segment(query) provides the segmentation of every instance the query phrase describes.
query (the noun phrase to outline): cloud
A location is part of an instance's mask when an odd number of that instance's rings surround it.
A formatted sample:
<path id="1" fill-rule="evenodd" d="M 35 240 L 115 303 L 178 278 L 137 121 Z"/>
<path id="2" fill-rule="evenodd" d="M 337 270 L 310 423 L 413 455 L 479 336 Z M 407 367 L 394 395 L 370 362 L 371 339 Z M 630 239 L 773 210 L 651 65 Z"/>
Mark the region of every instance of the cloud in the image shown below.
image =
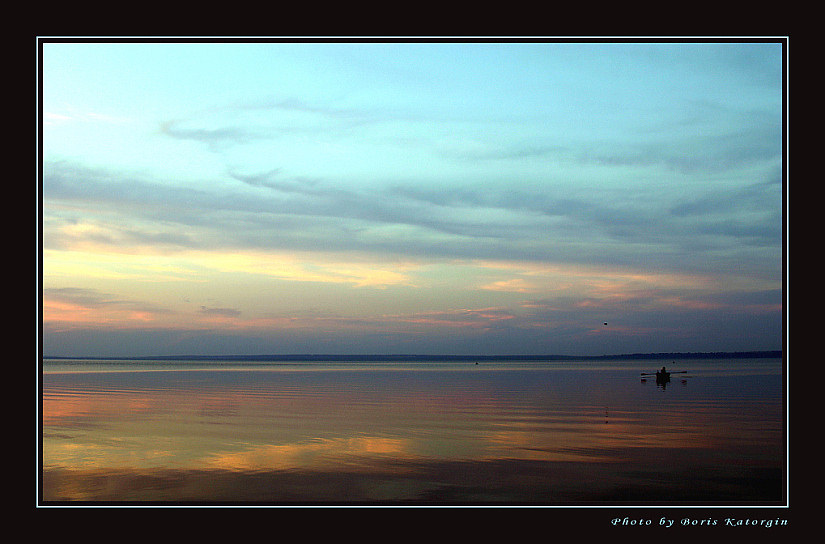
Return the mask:
<path id="1" fill-rule="evenodd" d="M 669 300 L 704 303 L 647 307 L 643 305 L 573 306 L 574 300 L 547 300 L 516 311 L 503 307 L 473 308 L 351 317 L 305 317 L 245 323 L 230 323 L 224 319 L 187 323 L 186 327 L 153 327 L 148 323 L 141 327 L 118 327 L 116 323 L 92 322 L 65 328 L 61 322 L 44 321 L 44 354 L 49 355 L 150 356 L 160 354 L 343 353 L 518 354 L 573 354 L 577 355 L 666 351 L 711 351 L 775 349 L 782 344 L 781 311 L 777 308 L 750 306 L 744 315 L 740 304 L 685 298 Z"/>
<path id="2" fill-rule="evenodd" d="M 200 306 L 200 313 L 211 316 L 230 317 L 236 317 L 240 316 L 242 312 L 236 309 L 228 308 L 211 308 L 204 306 Z"/>
<path id="3" fill-rule="evenodd" d="M 777 231 L 781 213 L 778 193 L 749 194 L 753 173 L 776 168 L 781 160 L 781 114 L 754 103 L 733 104 L 688 92 L 678 104 L 654 101 L 656 117 L 630 116 L 619 133 L 590 127 L 585 138 L 577 130 L 563 136 L 522 119 L 502 123 L 491 113 L 475 118 L 449 118 L 432 111 L 408 117 L 371 107 L 349 107 L 296 96 L 245 100 L 164 122 L 160 131 L 171 138 L 204 142 L 229 165 L 235 161 L 244 168 L 227 166 L 228 175 L 212 190 L 166 188 L 146 181 L 114 189 L 126 199 L 139 188 L 174 206 L 174 216 L 158 217 L 184 226 L 192 237 L 179 243 L 262 249 L 289 249 L 391 252 L 433 258 L 500 258 L 637 264 L 654 258 L 661 267 L 701 267 L 702 258 L 685 260 L 686 253 L 718 252 L 720 248 L 739 247 L 733 260 L 740 261 L 749 247 L 778 249 Z M 360 162 L 391 167 L 359 183 L 335 178 L 359 163 L 336 167 L 341 157 L 367 143 L 382 143 Z M 708 54 L 740 76 L 765 63 L 764 52 L 707 50 Z M 428 158 L 448 172 L 462 172 L 462 181 L 432 178 L 427 161 L 397 163 L 385 144 L 404 140 L 403 155 Z M 677 58 L 691 58 L 700 50 L 684 49 L 676 56 L 656 50 L 627 48 L 635 58 L 669 65 Z M 730 192 L 721 196 L 709 178 L 723 176 Z M 311 168 L 317 164 L 334 166 L 323 174 Z M 246 149 L 240 157 L 226 152 L 229 147 Z M 464 172 L 476 173 L 478 181 L 467 180 Z M 240 183 L 237 190 L 227 185 L 229 179 Z M 303 162 L 288 159 L 299 152 Z M 754 258 L 762 264 L 766 258 L 757 253 Z M 688 63 L 689 74 L 700 65 Z M 743 214 L 743 203 L 754 213 Z"/>
<path id="4" fill-rule="evenodd" d="M 519 278 L 513 278 L 515 279 L 502 280 L 483 285 L 479 288 L 494 291 L 517 292 L 521 292 L 523 293 L 537 291 L 537 287 L 523 279 Z"/>
<path id="5" fill-rule="evenodd" d="M 74 288 L 43 288 L 43 297 L 42 316 L 44 327 L 47 323 L 50 330 L 74 330 L 89 327 L 100 327 L 104 329 L 139 328 L 156 325 L 174 316 L 174 312 L 152 303 L 130 300 L 92 289 Z"/>
<path id="6" fill-rule="evenodd" d="M 242 127 L 224 127 L 212 129 L 202 128 L 191 128 L 186 126 L 186 120 L 170 120 L 161 123 L 159 129 L 161 133 L 172 138 L 184 140 L 191 140 L 207 144 L 214 150 L 218 150 L 228 145 L 238 145 L 248 143 L 266 137 L 265 133 Z"/>
<path id="7" fill-rule="evenodd" d="M 297 193 L 311 196 L 320 192 L 316 187 L 323 181 L 318 178 L 309 178 L 297 176 L 287 176 L 282 173 L 282 169 L 277 168 L 264 172 L 246 174 L 235 171 L 230 171 L 228 175 L 232 178 L 253 187 L 261 187 L 285 193 Z"/>
<path id="8" fill-rule="evenodd" d="M 510 310 L 503 308 L 490 307 L 477 309 L 464 308 L 433 312 L 424 312 L 420 313 L 382 316 L 380 321 L 398 324 L 444 328 L 481 328 L 486 329 L 517 318 Z"/>
<path id="9" fill-rule="evenodd" d="M 173 139 L 194 141 L 205 144 L 211 152 L 223 152 L 234 146 L 242 146 L 261 141 L 276 140 L 283 137 L 303 134 L 316 135 L 367 123 L 375 117 L 364 110 L 340 108 L 314 104 L 295 98 L 269 98 L 238 102 L 193 113 L 181 118 L 164 120 L 158 124 L 159 133 Z"/>
<path id="10" fill-rule="evenodd" d="M 100 292 L 92 289 L 76 288 L 44 288 L 43 293 L 44 297 L 58 301 L 71 303 L 86 307 L 97 307 L 123 304 L 126 302 L 117 298 L 112 295 Z"/>
<path id="11" fill-rule="evenodd" d="M 70 122 L 91 123 L 98 123 L 100 122 L 108 124 L 123 125 L 134 123 L 134 120 L 126 117 L 121 117 L 88 111 L 78 111 L 74 109 L 70 109 L 59 113 L 55 111 L 43 111 L 43 119 L 44 126 L 48 127 Z"/>
<path id="12" fill-rule="evenodd" d="M 699 270 L 707 262 L 699 257 L 703 252 L 731 248 L 730 266 L 741 265 L 744 257 L 754 260 L 756 268 L 770 269 L 781 249 L 781 186 L 771 182 L 693 192 L 693 199 L 674 198 L 666 191 L 607 188 L 600 194 L 571 193 L 556 185 L 467 185 L 436 188 L 423 184 L 346 187 L 321 179 L 309 180 L 285 176 L 277 169 L 259 173 L 231 173 L 227 179 L 239 181 L 235 189 L 225 183 L 177 186 L 122 173 L 88 168 L 67 162 L 45 163 L 43 197 L 51 205 L 44 219 L 44 243 L 46 247 L 71 247 L 82 239 L 111 247 L 137 245 L 174 249 L 231 249 L 258 251 L 353 251 L 423 258 L 501 259 L 645 266 L 655 257 L 657 267 Z M 67 228 L 81 220 L 98 228 L 85 231 Z M 765 248 L 769 253 L 749 252 L 749 248 Z"/>
<path id="13" fill-rule="evenodd" d="M 353 108 L 342 108 L 320 105 L 316 103 L 309 103 L 296 97 L 278 98 L 268 97 L 262 99 L 238 103 L 233 107 L 239 110 L 280 110 L 288 112 L 296 112 L 314 115 L 333 120 L 341 120 L 363 119 L 367 116 L 365 111 Z"/>
<path id="14" fill-rule="evenodd" d="M 679 217 L 715 214 L 725 214 L 746 212 L 751 213 L 769 212 L 774 213 L 781 211 L 780 205 L 782 197 L 781 179 L 770 179 L 765 181 L 735 187 L 711 189 L 708 193 L 699 197 L 677 203 L 670 208 L 671 213 Z"/>
<path id="15" fill-rule="evenodd" d="M 595 148 L 594 158 L 609 164 L 650 166 L 657 165 L 664 166 L 665 170 L 687 174 L 705 174 L 742 171 L 757 166 L 780 164 L 782 157 L 782 117 L 779 111 L 771 109 L 744 108 L 705 100 L 690 100 L 683 103 L 684 113 L 676 121 L 664 121 L 614 141 L 605 141 L 600 148 Z"/>

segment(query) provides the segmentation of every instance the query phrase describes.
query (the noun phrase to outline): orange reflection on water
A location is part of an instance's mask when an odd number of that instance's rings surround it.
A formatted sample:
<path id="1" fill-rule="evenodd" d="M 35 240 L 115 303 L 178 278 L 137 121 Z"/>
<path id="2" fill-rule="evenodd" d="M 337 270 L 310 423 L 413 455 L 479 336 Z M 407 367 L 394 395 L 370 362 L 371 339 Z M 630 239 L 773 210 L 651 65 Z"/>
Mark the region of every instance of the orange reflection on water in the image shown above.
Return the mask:
<path id="1" fill-rule="evenodd" d="M 347 461 L 350 459 L 369 458 L 378 457 L 407 458 L 411 456 L 409 440 L 394 438 L 366 437 L 351 437 L 353 438 L 318 439 L 303 443 L 254 445 L 240 451 L 215 453 L 202 459 L 200 468 L 209 469 L 218 469 L 236 472 L 252 472 L 294 469 L 299 468 L 303 469 L 328 470 L 347 465 L 356 469 L 368 470 L 368 466 Z"/>
<path id="2" fill-rule="evenodd" d="M 386 458 L 411 459 L 427 457 L 484 460 L 515 458 L 532 460 L 589 462 L 617 460 L 615 452 L 629 448 L 709 448 L 709 436 L 685 428 L 677 421 L 668 426 L 663 419 L 656 428 L 638 417 L 605 416 L 598 412 L 559 415 L 549 411 L 541 414 L 513 412 L 504 401 L 487 398 L 481 391 L 455 391 L 414 395 L 408 392 L 366 400 L 352 391 L 285 394 L 230 388 L 221 393 L 179 389 L 45 396 L 43 416 L 45 434 L 44 457 L 46 466 L 118 468 L 165 465 L 191 468 L 252 471 L 331 466 L 352 459 Z M 693 412 L 693 422 L 702 420 L 702 413 Z M 72 440 L 66 440 L 68 429 L 73 431 Z"/>
<path id="3" fill-rule="evenodd" d="M 779 400 L 705 400 L 640 386 L 636 377 L 623 389 L 592 389 L 589 381 L 558 382 L 556 375 L 536 383 L 541 374 L 365 373 L 211 371 L 206 373 L 182 371 L 65 376 L 53 376 L 45 381 L 43 399 L 43 466 L 52 496 L 117 496 L 118 492 L 163 498 L 196 491 L 188 488 L 155 490 L 136 475 L 163 480 L 163 486 L 190 486 L 188 478 L 197 478 L 198 496 L 219 494 L 218 483 L 210 488 L 211 478 L 305 475 L 361 474 L 377 482 L 390 482 L 393 474 L 411 478 L 452 481 L 463 476 L 447 467 L 514 467 L 513 485 L 528 487 L 578 483 L 571 474 L 599 473 L 601 489 L 608 489 L 619 473 L 629 469 L 667 471 L 678 458 L 680 471 L 694 463 L 760 462 L 774 458 L 781 439 Z M 83 492 L 76 480 L 121 482 L 122 488 Z M 238 479 L 222 488 L 229 498 L 245 493 Z M 335 493 L 318 483 L 317 493 Z M 510 481 L 509 472 L 501 472 L 501 481 Z"/>
<path id="4" fill-rule="evenodd" d="M 156 412 L 159 406 L 165 406 L 163 402 L 156 398 L 149 398 L 144 394 L 135 394 L 126 398 L 122 395 L 86 395 L 56 396 L 44 395 L 42 402 L 42 419 L 43 425 L 56 427 L 67 426 L 77 426 L 79 421 L 85 421 L 90 424 L 110 418 L 125 417 L 128 413 L 132 416 Z"/>

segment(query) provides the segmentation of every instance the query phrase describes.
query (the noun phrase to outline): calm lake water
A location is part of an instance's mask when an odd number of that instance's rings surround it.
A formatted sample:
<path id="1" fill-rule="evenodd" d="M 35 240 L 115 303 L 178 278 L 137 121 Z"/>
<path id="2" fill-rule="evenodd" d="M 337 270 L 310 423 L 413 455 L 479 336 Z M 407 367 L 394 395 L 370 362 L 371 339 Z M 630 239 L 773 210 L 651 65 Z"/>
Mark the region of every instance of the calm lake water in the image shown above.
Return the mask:
<path id="1" fill-rule="evenodd" d="M 340 505 L 361 504 L 456 505 L 784 505 L 785 451 L 782 360 L 778 359 L 715 359 L 678 362 L 651 360 L 549 362 L 545 361 L 340 361 L 336 362 L 44 361 L 42 377 L 42 500 L 119 503 Z M 664 387 L 640 374 L 663 366 L 689 372 L 675 375 Z"/>

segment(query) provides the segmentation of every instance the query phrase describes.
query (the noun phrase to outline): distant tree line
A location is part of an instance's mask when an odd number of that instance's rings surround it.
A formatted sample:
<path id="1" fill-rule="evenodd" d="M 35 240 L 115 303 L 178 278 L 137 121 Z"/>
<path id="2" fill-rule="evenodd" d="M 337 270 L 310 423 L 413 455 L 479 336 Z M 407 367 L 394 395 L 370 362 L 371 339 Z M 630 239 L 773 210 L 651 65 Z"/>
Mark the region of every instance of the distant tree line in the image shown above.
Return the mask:
<path id="1" fill-rule="evenodd" d="M 499 361 L 506 360 L 523 361 L 612 360 L 641 359 L 645 360 L 664 359 L 704 359 L 727 358 L 731 359 L 748 358 L 782 358 L 782 350 L 770 351 L 702 352 L 636 353 L 592 356 L 576 355 L 466 355 L 366 354 L 357 355 L 335 354 L 296 354 L 236 355 L 188 355 L 166 356 L 116 357 L 43 357 L 47 359 L 119 360 L 180 360 L 203 361 L 408 361 Z"/>

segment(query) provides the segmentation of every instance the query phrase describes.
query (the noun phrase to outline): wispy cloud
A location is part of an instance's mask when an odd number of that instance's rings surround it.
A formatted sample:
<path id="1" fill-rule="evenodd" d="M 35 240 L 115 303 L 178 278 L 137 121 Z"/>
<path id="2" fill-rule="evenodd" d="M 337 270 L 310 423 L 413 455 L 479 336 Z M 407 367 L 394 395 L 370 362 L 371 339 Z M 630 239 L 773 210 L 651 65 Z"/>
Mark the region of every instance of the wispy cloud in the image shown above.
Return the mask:
<path id="1" fill-rule="evenodd" d="M 159 125 L 159 132 L 168 137 L 181 140 L 189 140 L 205 144 L 215 153 L 235 146 L 240 146 L 264 140 L 275 140 L 288 136 L 327 133 L 370 122 L 375 115 L 365 111 L 313 104 L 294 97 L 286 98 L 265 98 L 232 103 L 226 105 L 192 113 L 175 119 L 164 120 Z"/>
<path id="2" fill-rule="evenodd" d="M 256 174 L 231 174 L 227 179 L 240 181 L 238 189 L 175 186 L 66 163 L 46 164 L 43 198 L 65 210 L 49 217 L 44 235 L 46 247 L 68 247 L 82 239 L 112 246 L 138 244 L 174 248 L 236 248 L 244 250 L 307 250 L 388 252 L 411 256 L 531 260 L 638 265 L 655 255 L 658 267 L 702 268 L 703 259 L 684 260 L 685 249 L 697 254 L 736 244 L 740 251 L 748 247 L 781 247 L 780 186 L 762 182 L 723 190 L 709 189 L 706 195 L 686 201 L 652 193 L 637 201 L 633 192 L 610 191 L 601 196 L 567 195 L 552 187 L 472 187 L 435 189 L 424 186 L 397 186 L 354 188 L 332 185 L 329 181 L 282 176 L 278 170 Z M 68 227 L 81 219 L 97 229 L 81 230 Z M 70 210 L 86 209 L 83 216 Z M 64 227 L 57 227 L 61 215 Z"/>
<path id="3" fill-rule="evenodd" d="M 205 314 L 211 316 L 234 317 L 240 316 L 242 312 L 239 310 L 231 308 L 210 308 L 205 306 L 201 306 L 200 313 Z"/>
<path id="4" fill-rule="evenodd" d="M 266 137 L 263 132 L 243 127 L 225 127 L 210 129 L 187 126 L 187 120 L 169 120 L 160 124 L 159 129 L 162 134 L 177 139 L 192 140 L 207 144 L 213 149 L 217 149 L 227 145 L 237 145 L 246 143 Z"/>
<path id="5" fill-rule="evenodd" d="M 53 328 L 70 329 L 99 326 L 108 329 L 142 327 L 160 324 L 172 317 L 173 312 L 155 303 L 124 299 L 117 296 L 92 289 L 74 288 L 44 288 L 43 293 L 43 303 L 42 312 L 43 320 Z"/>
<path id="6" fill-rule="evenodd" d="M 128 117 L 118 116 L 90 111 L 80 111 L 74 108 L 70 108 L 62 111 L 43 111 L 43 122 L 45 126 L 55 126 L 68 123 L 100 123 L 122 125 L 129 124 L 133 124 L 134 120 Z"/>

